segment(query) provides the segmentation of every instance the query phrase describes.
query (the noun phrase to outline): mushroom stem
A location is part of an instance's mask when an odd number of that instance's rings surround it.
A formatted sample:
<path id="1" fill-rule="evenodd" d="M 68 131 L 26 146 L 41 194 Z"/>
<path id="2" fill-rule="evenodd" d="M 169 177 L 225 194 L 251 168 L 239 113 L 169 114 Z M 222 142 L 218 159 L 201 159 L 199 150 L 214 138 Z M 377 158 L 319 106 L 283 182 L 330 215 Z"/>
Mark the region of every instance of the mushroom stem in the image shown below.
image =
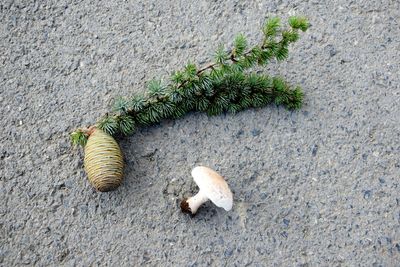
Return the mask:
<path id="1" fill-rule="evenodd" d="M 188 206 L 189 210 L 192 214 L 195 214 L 200 206 L 204 203 L 210 199 L 204 195 L 201 190 L 200 190 L 196 195 L 182 201 L 185 202 L 186 202 Z"/>

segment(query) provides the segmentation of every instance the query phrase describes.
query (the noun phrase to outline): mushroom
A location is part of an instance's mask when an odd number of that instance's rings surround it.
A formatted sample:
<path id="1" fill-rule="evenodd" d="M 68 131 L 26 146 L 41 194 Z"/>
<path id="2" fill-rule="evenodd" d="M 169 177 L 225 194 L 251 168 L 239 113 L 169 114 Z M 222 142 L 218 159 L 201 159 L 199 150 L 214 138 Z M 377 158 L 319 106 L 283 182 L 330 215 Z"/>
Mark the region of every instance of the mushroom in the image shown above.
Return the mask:
<path id="1" fill-rule="evenodd" d="M 233 203 L 233 198 L 232 193 L 228 185 L 222 176 L 213 170 L 207 167 L 202 166 L 198 166 L 193 169 L 191 173 L 193 177 L 195 182 L 199 188 L 199 192 L 194 196 L 182 200 L 180 205 L 182 212 L 187 213 L 194 215 L 202 204 L 209 200 L 211 200 L 216 206 L 224 208 L 227 211 L 231 210 Z"/>

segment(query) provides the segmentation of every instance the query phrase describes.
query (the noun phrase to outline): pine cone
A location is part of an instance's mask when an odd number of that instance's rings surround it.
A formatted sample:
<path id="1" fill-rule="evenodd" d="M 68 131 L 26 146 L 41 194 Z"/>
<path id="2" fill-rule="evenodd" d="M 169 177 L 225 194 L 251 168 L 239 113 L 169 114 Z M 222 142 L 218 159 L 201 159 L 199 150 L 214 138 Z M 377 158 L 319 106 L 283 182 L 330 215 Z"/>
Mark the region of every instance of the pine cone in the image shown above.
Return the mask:
<path id="1" fill-rule="evenodd" d="M 90 135 L 84 150 L 85 151 L 84 164 L 90 183 L 99 191 L 104 192 L 114 190 L 122 183 L 123 177 L 123 166 L 124 166 L 122 153 L 119 146 L 113 137 L 96 128 Z"/>

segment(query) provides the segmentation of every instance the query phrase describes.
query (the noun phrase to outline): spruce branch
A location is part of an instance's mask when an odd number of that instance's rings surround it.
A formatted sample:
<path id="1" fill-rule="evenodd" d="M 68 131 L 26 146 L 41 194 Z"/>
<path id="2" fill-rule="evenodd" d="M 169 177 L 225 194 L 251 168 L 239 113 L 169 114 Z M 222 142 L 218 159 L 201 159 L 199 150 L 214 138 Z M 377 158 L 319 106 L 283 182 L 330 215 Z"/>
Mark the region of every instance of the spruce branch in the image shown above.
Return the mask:
<path id="1" fill-rule="evenodd" d="M 306 31 L 309 25 L 305 17 L 290 17 L 288 21 L 289 28 L 283 29 L 279 18 L 269 18 L 262 28 L 263 38 L 261 43 L 250 48 L 245 36 L 239 33 L 234 40 L 232 49 L 228 50 L 222 45 L 218 46 L 214 56 L 215 61 L 208 64 L 203 67 L 198 67 L 192 63 L 187 64 L 183 69 L 173 72 L 168 83 L 155 79 L 147 83 L 147 93 L 136 95 L 129 99 L 119 97 L 115 102 L 112 114 L 107 114 L 95 125 L 110 135 L 130 135 L 139 127 L 158 123 L 163 119 L 179 118 L 191 111 L 198 111 L 205 112 L 209 115 L 217 115 L 223 112 L 230 112 L 235 113 L 251 107 L 258 108 L 272 103 L 283 106 L 290 110 L 300 108 L 303 100 L 303 94 L 300 87 L 292 89 L 281 77 L 270 77 L 262 74 L 246 73 L 245 71 L 257 65 L 265 65 L 274 59 L 280 61 L 288 57 L 288 46 L 299 39 L 299 31 Z M 89 135 L 87 131 L 78 130 L 71 134 L 72 142 L 84 146 Z"/>

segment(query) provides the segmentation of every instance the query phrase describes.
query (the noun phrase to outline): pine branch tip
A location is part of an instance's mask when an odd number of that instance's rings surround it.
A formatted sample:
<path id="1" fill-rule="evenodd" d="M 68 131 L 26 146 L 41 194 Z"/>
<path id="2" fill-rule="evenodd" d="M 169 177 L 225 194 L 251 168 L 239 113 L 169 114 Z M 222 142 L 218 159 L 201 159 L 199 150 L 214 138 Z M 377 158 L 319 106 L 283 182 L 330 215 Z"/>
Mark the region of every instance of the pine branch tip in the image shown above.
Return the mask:
<path id="1" fill-rule="evenodd" d="M 88 135 L 83 131 L 79 129 L 70 134 L 70 139 L 73 145 L 79 145 L 83 147 L 86 145 L 88 139 Z"/>
<path id="2" fill-rule="evenodd" d="M 306 17 L 300 16 L 290 16 L 288 22 L 289 20 L 289 25 L 294 29 L 299 29 L 304 32 L 309 28 L 310 24 L 307 19 Z"/>

